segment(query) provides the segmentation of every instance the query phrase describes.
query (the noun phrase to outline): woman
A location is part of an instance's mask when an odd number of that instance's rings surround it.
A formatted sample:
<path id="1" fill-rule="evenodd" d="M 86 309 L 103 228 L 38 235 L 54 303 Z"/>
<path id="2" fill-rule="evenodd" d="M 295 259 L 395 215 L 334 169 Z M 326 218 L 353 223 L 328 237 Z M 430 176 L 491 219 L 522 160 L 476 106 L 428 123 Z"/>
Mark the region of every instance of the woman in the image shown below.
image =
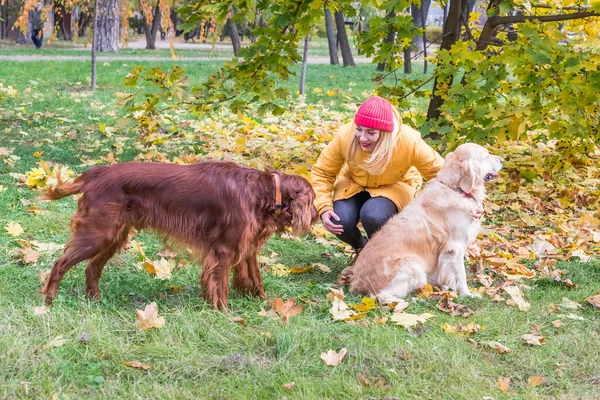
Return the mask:
<path id="1" fill-rule="evenodd" d="M 357 225 L 360 220 L 369 238 L 392 216 L 398 212 L 412 200 L 422 184 L 422 177 L 429 180 L 435 176 L 443 164 L 443 158 L 423 141 L 419 132 L 401 123 L 400 115 L 388 101 L 375 95 L 363 102 L 355 114 L 353 123 L 343 125 L 334 138 L 322 152 L 312 170 L 312 184 L 316 194 L 315 205 L 326 229 L 351 246 L 357 253 L 367 243 Z"/>

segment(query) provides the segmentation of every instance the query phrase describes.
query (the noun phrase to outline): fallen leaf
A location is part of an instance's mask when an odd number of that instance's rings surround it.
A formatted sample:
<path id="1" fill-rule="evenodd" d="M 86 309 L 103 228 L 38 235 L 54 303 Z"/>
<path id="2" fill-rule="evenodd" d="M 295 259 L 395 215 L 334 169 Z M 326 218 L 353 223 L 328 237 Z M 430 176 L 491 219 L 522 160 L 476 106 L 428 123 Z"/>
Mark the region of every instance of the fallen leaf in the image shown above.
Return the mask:
<path id="1" fill-rule="evenodd" d="M 145 270 L 154 275 L 154 279 L 159 279 L 172 280 L 172 275 L 173 263 L 168 260 L 162 257 L 159 261 L 153 261 L 148 259 L 143 262 L 142 266 Z"/>
<path id="2" fill-rule="evenodd" d="M 433 296 L 433 288 L 430 284 L 426 284 L 423 288 L 419 289 L 418 292 L 421 297 L 428 298 Z"/>
<path id="3" fill-rule="evenodd" d="M 587 302 L 593 306 L 596 310 L 600 311 L 600 294 L 597 295 L 588 297 L 586 300 Z"/>
<path id="4" fill-rule="evenodd" d="M 543 336 L 538 336 L 530 334 L 525 334 L 521 336 L 522 338 L 527 344 L 536 346 L 540 346 L 544 343 L 545 339 Z"/>
<path id="5" fill-rule="evenodd" d="M 510 377 L 505 377 L 507 378 L 502 377 L 498 377 L 497 384 L 497 385 L 501 391 L 505 393 L 509 390 L 510 384 Z"/>
<path id="6" fill-rule="evenodd" d="M 380 324 L 384 325 L 386 324 L 388 320 L 388 316 L 382 316 L 381 318 L 377 316 L 375 316 L 373 323 L 376 324 Z"/>
<path id="7" fill-rule="evenodd" d="M 362 304 L 349 304 L 349 307 L 353 309 L 358 312 L 364 313 L 369 311 L 375 308 L 376 306 L 376 300 L 372 298 L 366 297 L 365 296 L 362 300 Z"/>
<path id="8" fill-rule="evenodd" d="M 565 317 L 570 319 L 577 320 L 585 320 L 585 318 L 581 316 L 571 313 L 566 315 L 565 316 Z"/>
<path id="9" fill-rule="evenodd" d="M 544 377 L 540 376 L 530 376 L 528 379 L 528 385 L 532 387 L 536 387 L 542 385 L 542 384 L 544 381 Z"/>
<path id="10" fill-rule="evenodd" d="M 527 311 L 531 308 L 531 304 L 525 301 L 521 289 L 515 286 L 508 286 L 503 289 L 512 297 L 507 302 L 507 304 L 512 305 L 516 305 L 520 311 Z"/>
<path id="11" fill-rule="evenodd" d="M 563 309 L 576 310 L 582 307 L 582 305 L 563 296 L 562 301 L 559 305 L 560 308 Z"/>
<path id="12" fill-rule="evenodd" d="M 30 212 L 36 216 L 42 215 L 48 212 L 48 211 L 38 206 L 33 206 L 33 205 L 28 207 L 27 211 Z"/>
<path id="13" fill-rule="evenodd" d="M 558 320 L 556 320 L 552 322 L 553 326 L 558 329 L 565 325 L 562 321 Z"/>
<path id="14" fill-rule="evenodd" d="M 345 296 L 342 289 L 330 288 L 329 289 L 330 292 L 329 292 L 326 297 L 332 301 L 335 299 L 333 298 L 338 298 L 342 300 L 344 300 Z"/>
<path id="15" fill-rule="evenodd" d="M 320 263 L 317 263 L 313 264 L 313 267 L 316 268 L 321 271 L 327 273 L 331 272 L 331 268 L 324 264 Z"/>
<path id="16" fill-rule="evenodd" d="M 46 306 L 40 306 L 36 307 L 33 307 L 33 314 L 38 317 L 48 314 L 50 311 L 50 309 Z"/>
<path id="17" fill-rule="evenodd" d="M 288 390 L 291 390 L 296 384 L 296 383 L 292 381 L 282 385 L 282 387 Z"/>
<path id="18" fill-rule="evenodd" d="M 541 335 L 541 330 L 542 328 L 540 324 L 531 324 L 530 329 L 530 333 L 534 335 Z"/>
<path id="19" fill-rule="evenodd" d="M 574 250 L 571 254 L 572 257 L 577 257 L 583 262 L 588 262 L 590 261 L 592 257 L 587 254 L 581 249 Z"/>
<path id="20" fill-rule="evenodd" d="M 509 353 L 512 350 L 506 346 L 496 341 L 490 341 L 486 343 L 489 347 L 493 349 L 496 353 L 503 354 Z"/>
<path id="21" fill-rule="evenodd" d="M 276 311 L 272 309 L 268 310 L 268 311 L 261 307 L 261 311 L 258 312 L 258 315 L 266 317 L 274 318 L 278 318 L 278 315 Z"/>
<path id="22" fill-rule="evenodd" d="M 23 258 L 23 261 L 29 264 L 33 264 L 37 262 L 40 257 L 40 253 L 30 247 L 26 247 L 22 249 L 18 249 L 18 251 L 22 254 Z"/>
<path id="23" fill-rule="evenodd" d="M 290 271 L 290 269 L 286 266 L 280 263 L 278 263 L 270 266 L 269 270 L 272 275 L 279 277 L 283 277 L 289 275 Z"/>
<path id="24" fill-rule="evenodd" d="M 237 316 L 232 318 L 232 321 L 241 325 L 245 325 L 246 322 L 245 321 L 243 318 Z"/>
<path id="25" fill-rule="evenodd" d="M 165 322 L 165 317 L 158 317 L 158 308 L 157 303 L 153 302 L 145 306 L 145 310 L 137 310 L 136 312 L 138 319 L 136 323 L 139 328 L 146 330 L 154 328 L 160 328 L 164 326 Z"/>
<path id="26" fill-rule="evenodd" d="M 362 385 L 369 387 L 381 387 L 388 388 L 390 387 L 386 385 L 386 381 L 385 377 L 379 377 L 379 379 L 375 381 L 372 381 L 368 379 L 364 373 L 362 373 L 358 378 Z"/>
<path id="27" fill-rule="evenodd" d="M 157 253 L 157 255 L 161 257 L 172 258 L 176 256 L 177 254 L 178 253 L 174 252 L 168 248 L 164 248 L 164 249 Z"/>
<path id="28" fill-rule="evenodd" d="M 354 310 L 350 309 L 348 305 L 344 301 L 338 297 L 334 297 L 332 302 L 332 306 L 329 311 L 332 316 L 334 320 L 345 320 L 349 319 L 356 314 Z"/>
<path id="29" fill-rule="evenodd" d="M 479 331 L 485 329 L 479 325 L 474 323 L 475 322 L 471 322 L 465 325 L 459 324 L 455 326 L 450 325 L 444 322 L 443 327 L 444 332 L 449 333 L 461 333 L 468 334 L 475 333 Z"/>
<path id="30" fill-rule="evenodd" d="M 402 312 L 394 312 L 390 318 L 394 322 L 398 325 L 405 327 L 415 327 L 418 323 L 422 323 L 426 322 L 429 318 L 435 317 L 435 315 L 428 313 L 424 313 L 419 315 Z"/>
<path id="31" fill-rule="evenodd" d="M 149 370 L 151 366 L 148 364 L 144 364 L 139 361 L 135 360 L 136 361 L 130 361 L 122 362 L 122 364 L 129 367 L 138 369 Z"/>
<path id="32" fill-rule="evenodd" d="M 31 245 L 41 252 L 47 252 L 52 253 L 60 251 L 64 249 L 64 244 L 59 244 L 51 242 L 49 243 L 40 242 L 35 240 L 31 240 Z"/>
<path id="33" fill-rule="evenodd" d="M 408 327 L 407 330 L 412 336 L 418 337 L 432 329 L 432 326 L 430 325 L 425 326 L 423 323 L 419 322 L 413 327 Z"/>
<path id="34" fill-rule="evenodd" d="M 271 303 L 271 307 L 282 317 L 282 321 L 283 325 L 287 325 L 290 318 L 298 314 L 302 311 L 302 306 L 295 304 L 294 298 L 290 298 L 285 302 L 280 298 L 275 298 Z"/>
<path id="35" fill-rule="evenodd" d="M 20 224 L 16 222 L 8 222 L 4 229 L 5 229 L 8 235 L 15 237 L 20 236 L 23 232 L 24 234 L 24 230 Z"/>
<path id="36" fill-rule="evenodd" d="M 321 353 L 321 354 L 320 358 L 324 361 L 326 365 L 331 366 L 336 366 L 340 364 L 343 360 L 347 352 L 347 348 L 342 348 L 339 353 L 333 350 L 329 350 L 325 353 Z"/>
<path id="37" fill-rule="evenodd" d="M 289 269 L 289 272 L 292 274 L 300 274 L 308 272 L 313 270 L 315 268 L 312 266 L 308 266 L 304 267 L 294 267 Z"/>

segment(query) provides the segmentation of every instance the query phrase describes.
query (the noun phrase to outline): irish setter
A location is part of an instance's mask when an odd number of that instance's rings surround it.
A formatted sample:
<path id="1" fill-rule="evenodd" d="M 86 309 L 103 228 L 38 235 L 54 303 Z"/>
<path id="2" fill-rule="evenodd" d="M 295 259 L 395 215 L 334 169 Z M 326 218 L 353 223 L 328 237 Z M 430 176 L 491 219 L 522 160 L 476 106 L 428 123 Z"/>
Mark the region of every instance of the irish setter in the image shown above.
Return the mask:
<path id="1" fill-rule="evenodd" d="M 317 212 L 313 205 L 314 193 L 308 181 L 299 176 L 284 174 L 274 170 L 261 171 L 240 166 L 231 162 L 210 161 L 189 165 L 132 162 L 90 168 L 71 183 L 61 183 L 43 195 L 42 199 L 53 200 L 80 193 L 78 208 L 71 221 L 72 234 L 67 243 L 64 253 L 57 259 L 41 292 L 49 305 L 57 295 L 60 282 L 66 272 L 77 263 L 89 259 L 86 271 L 86 292 L 89 298 L 97 298 L 99 294 L 98 282 L 105 264 L 125 243 L 131 228 L 153 230 L 176 242 L 190 246 L 203 263 L 201 279 L 203 297 L 217 309 L 227 309 L 229 274 L 233 265 L 233 288 L 262 298 L 266 298 L 256 253 L 274 232 L 282 232 L 290 225 L 294 234 L 303 234 L 316 222 Z"/>

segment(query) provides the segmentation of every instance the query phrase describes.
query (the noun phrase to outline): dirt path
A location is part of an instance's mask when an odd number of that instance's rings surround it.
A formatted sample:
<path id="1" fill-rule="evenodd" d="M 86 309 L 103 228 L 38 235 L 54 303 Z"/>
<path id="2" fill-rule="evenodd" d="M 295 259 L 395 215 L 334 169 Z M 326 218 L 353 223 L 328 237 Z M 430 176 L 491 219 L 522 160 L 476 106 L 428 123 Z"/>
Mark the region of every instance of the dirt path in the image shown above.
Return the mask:
<path id="1" fill-rule="evenodd" d="M 112 61 L 143 61 L 150 62 L 154 61 L 167 62 L 198 62 L 221 61 L 229 61 L 232 57 L 193 57 L 181 56 L 175 60 L 170 57 L 148 57 L 132 55 L 131 56 L 105 55 L 100 55 L 97 60 L 101 62 Z M 90 61 L 90 55 L 75 56 L 55 55 L 0 55 L 0 61 L 38 62 L 41 61 L 78 61 L 83 62 Z M 309 57 L 308 64 L 329 64 L 329 57 Z M 355 57 L 354 59 L 357 64 L 371 63 L 371 60 L 364 57 Z"/>

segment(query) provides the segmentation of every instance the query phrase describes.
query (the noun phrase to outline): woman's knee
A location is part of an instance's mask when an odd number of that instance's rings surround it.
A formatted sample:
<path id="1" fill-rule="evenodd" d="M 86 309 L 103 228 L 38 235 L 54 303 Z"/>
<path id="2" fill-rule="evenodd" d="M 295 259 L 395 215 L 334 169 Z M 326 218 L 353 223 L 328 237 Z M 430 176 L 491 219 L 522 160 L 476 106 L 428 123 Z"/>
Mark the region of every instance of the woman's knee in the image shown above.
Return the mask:
<path id="1" fill-rule="evenodd" d="M 360 212 L 360 220 L 368 235 L 371 236 L 385 224 L 387 220 L 397 213 L 397 210 L 394 204 L 390 200 L 382 198 L 375 202 L 368 201 L 362 208 Z"/>

